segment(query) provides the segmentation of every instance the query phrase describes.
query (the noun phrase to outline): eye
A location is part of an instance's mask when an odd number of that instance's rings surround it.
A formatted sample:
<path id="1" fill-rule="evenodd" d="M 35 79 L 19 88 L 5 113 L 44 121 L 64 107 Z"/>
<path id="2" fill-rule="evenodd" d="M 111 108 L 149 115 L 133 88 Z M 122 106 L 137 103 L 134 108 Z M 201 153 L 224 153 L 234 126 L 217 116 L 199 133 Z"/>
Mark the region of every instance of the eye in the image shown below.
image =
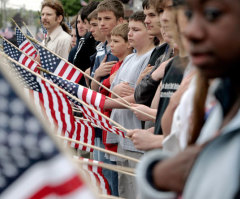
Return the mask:
<path id="1" fill-rule="evenodd" d="M 204 14 L 207 20 L 210 21 L 214 21 L 218 19 L 222 14 L 221 10 L 220 10 L 216 8 L 207 8 L 204 10 Z"/>
<path id="2" fill-rule="evenodd" d="M 160 8 L 159 7 L 157 11 L 160 15 L 160 13 L 163 13 L 164 9 Z"/>
<path id="3" fill-rule="evenodd" d="M 185 15 L 189 21 L 192 17 L 193 15 L 193 14 L 191 10 L 190 9 L 186 9 L 188 10 L 185 10 Z"/>

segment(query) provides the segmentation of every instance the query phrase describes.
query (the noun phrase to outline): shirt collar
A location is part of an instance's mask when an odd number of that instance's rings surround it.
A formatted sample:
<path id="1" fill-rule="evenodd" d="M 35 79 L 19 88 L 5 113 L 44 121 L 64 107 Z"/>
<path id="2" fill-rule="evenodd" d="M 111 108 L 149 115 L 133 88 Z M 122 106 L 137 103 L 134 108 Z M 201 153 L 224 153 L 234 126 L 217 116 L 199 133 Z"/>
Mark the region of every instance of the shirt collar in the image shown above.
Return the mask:
<path id="1" fill-rule="evenodd" d="M 49 35 L 48 36 L 50 37 L 51 41 L 54 41 L 57 37 L 63 30 L 60 24 L 57 28 L 55 28 L 53 32 Z"/>

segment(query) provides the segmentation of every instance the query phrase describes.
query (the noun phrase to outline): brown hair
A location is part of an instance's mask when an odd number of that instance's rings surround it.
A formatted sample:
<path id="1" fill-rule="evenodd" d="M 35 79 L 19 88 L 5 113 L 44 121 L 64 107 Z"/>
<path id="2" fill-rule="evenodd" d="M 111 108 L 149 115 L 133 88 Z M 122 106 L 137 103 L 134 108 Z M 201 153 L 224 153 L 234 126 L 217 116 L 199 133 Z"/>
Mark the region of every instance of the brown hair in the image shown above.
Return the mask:
<path id="1" fill-rule="evenodd" d="M 89 21 L 93 19 L 97 19 L 98 13 L 96 9 L 95 10 L 91 12 L 88 16 L 88 21 Z"/>
<path id="2" fill-rule="evenodd" d="M 204 78 L 198 71 L 197 77 L 195 93 L 194 100 L 193 108 L 192 121 L 192 126 L 190 126 L 189 134 L 188 145 L 191 145 L 195 143 L 200 134 L 200 133 L 205 121 L 205 105 L 208 92 L 209 84 L 208 79 Z"/>
<path id="3" fill-rule="evenodd" d="M 128 31 L 129 33 L 128 23 L 122 23 L 124 24 L 120 24 L 116 26 L 112 29 L 111 34 L 113 36 L 118 36 L 122 37 L 125 41 L 126 42 L 128 42 Z"/>
<path id="4" fill-rule="evenodd" d="M 124 8 L 122 3 L 118 0 L 105 0 L 101 2 L 100 2 L 97 8 L 98 13 L 99 12 L 108 11 L 112 11 L 116 18 L 116 19 L 123 18 L 124 18 Z"/>
<path id="5" fill-rule="evenodd" d="M 41 8 L 41 12 L 44 7 L 49 7 L 55 10 L 57 18 L 58 16 L 62 16 L 63 18 L 60 24 L 65 32 L 70 33 L 70 31 L 68 27 L 64 22 L 64 10 L 62 5 L 60 1 L 56 0 L 44 0 L 42 3 Z"/>
<path id="6" fill-rule="evenodd" d="M 146 17 L 143 12 L 144 11 L 138 11 L 134 12 L 129 18 L 129 21 L 137 21 L 142 22 L 145 26 L 144 20 L 145 22 L 145 17 Z"/>

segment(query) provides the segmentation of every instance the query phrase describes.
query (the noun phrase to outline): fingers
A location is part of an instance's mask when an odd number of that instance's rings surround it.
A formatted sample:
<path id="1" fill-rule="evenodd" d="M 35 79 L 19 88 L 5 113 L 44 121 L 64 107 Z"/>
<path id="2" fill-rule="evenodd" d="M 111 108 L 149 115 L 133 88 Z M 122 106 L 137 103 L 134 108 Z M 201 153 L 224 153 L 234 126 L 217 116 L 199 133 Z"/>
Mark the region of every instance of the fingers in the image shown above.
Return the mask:
<path id="1" fill-rule="evenodd" d="M 133 135 L 135 132 L 135 130 L 128 130 L 126 134 L 130 139 L 131 139 Z"/>
<path id="2" fill-rule="evenodd" d="M 105 63 L 107 59 L 107 55 L 105 55 L 105 56 L 101 63 Z"/>

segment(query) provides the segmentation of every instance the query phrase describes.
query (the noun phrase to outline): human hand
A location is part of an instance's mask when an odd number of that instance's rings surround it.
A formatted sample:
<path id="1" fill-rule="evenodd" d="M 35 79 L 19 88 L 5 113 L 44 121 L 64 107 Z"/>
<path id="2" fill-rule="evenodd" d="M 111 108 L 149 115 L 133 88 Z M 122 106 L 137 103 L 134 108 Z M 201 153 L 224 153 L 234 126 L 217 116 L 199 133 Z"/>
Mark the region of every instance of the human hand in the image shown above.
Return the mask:
<path id="1" fill-rule="evenodd" d="M 144 77 L 149 73 L 150 73 L 153 68 L 154 67 L 149 64 L 140 75 L 138 79 L 136 84 L 139 84 Z"/>
<path id="2" fill-rule="evenodd" d="M 160 65 L 151 75 L 152 79 L 156 81 L 158 81 L 162 79 L 164 75 L 166 66 L 168 65 L 169 60 L 168 60 L 164 62 L 160 64 Z"/>
<path id="3" fill-rule="evenodd" d="M 141 150 L 149 150 L 157 148 L 161 148 L 162 144 L 163 136 L 161 135 L 154 135 L 150 130 L 146 129 L 133 129 L 135 130 L 130 130 L 127 132 L 127 136 L 131 139 L 136 149 Z"/>
<path id="4" fill-rule="evenodd" d="M 153 116 L 153 117 L 157 116 L 152 114 L 155 114 L 156 110 L 155 112 L 152 108 L 149 108 L 148 106 L 140 104 L 131 104 L 131 108 L 133 109 L 131 109 L 137 118 L 142 121 L 148 121 L 152 120 L 152 118 L 144 114 L 139 112 L 140 111 Z"/>
<path id="5" fill-rule="evenodd" d="M 126 82 L 122 82 L 120 83 L 113 88 L 113 91 L 121 97 L 123 97 L 131 95 L 134 93 L 134 88 L 133 88 Z"/>
<path id="6" fill-rule="evenodd" d="M 109 74 L 110 74 L 112 67 L 118 62 L 116 61 L 112 61 L 106 62 L 107 56 L 105 56 L 100 65 L 96 70 L 95 73 L 95 77 L 103 77 Z"/>

